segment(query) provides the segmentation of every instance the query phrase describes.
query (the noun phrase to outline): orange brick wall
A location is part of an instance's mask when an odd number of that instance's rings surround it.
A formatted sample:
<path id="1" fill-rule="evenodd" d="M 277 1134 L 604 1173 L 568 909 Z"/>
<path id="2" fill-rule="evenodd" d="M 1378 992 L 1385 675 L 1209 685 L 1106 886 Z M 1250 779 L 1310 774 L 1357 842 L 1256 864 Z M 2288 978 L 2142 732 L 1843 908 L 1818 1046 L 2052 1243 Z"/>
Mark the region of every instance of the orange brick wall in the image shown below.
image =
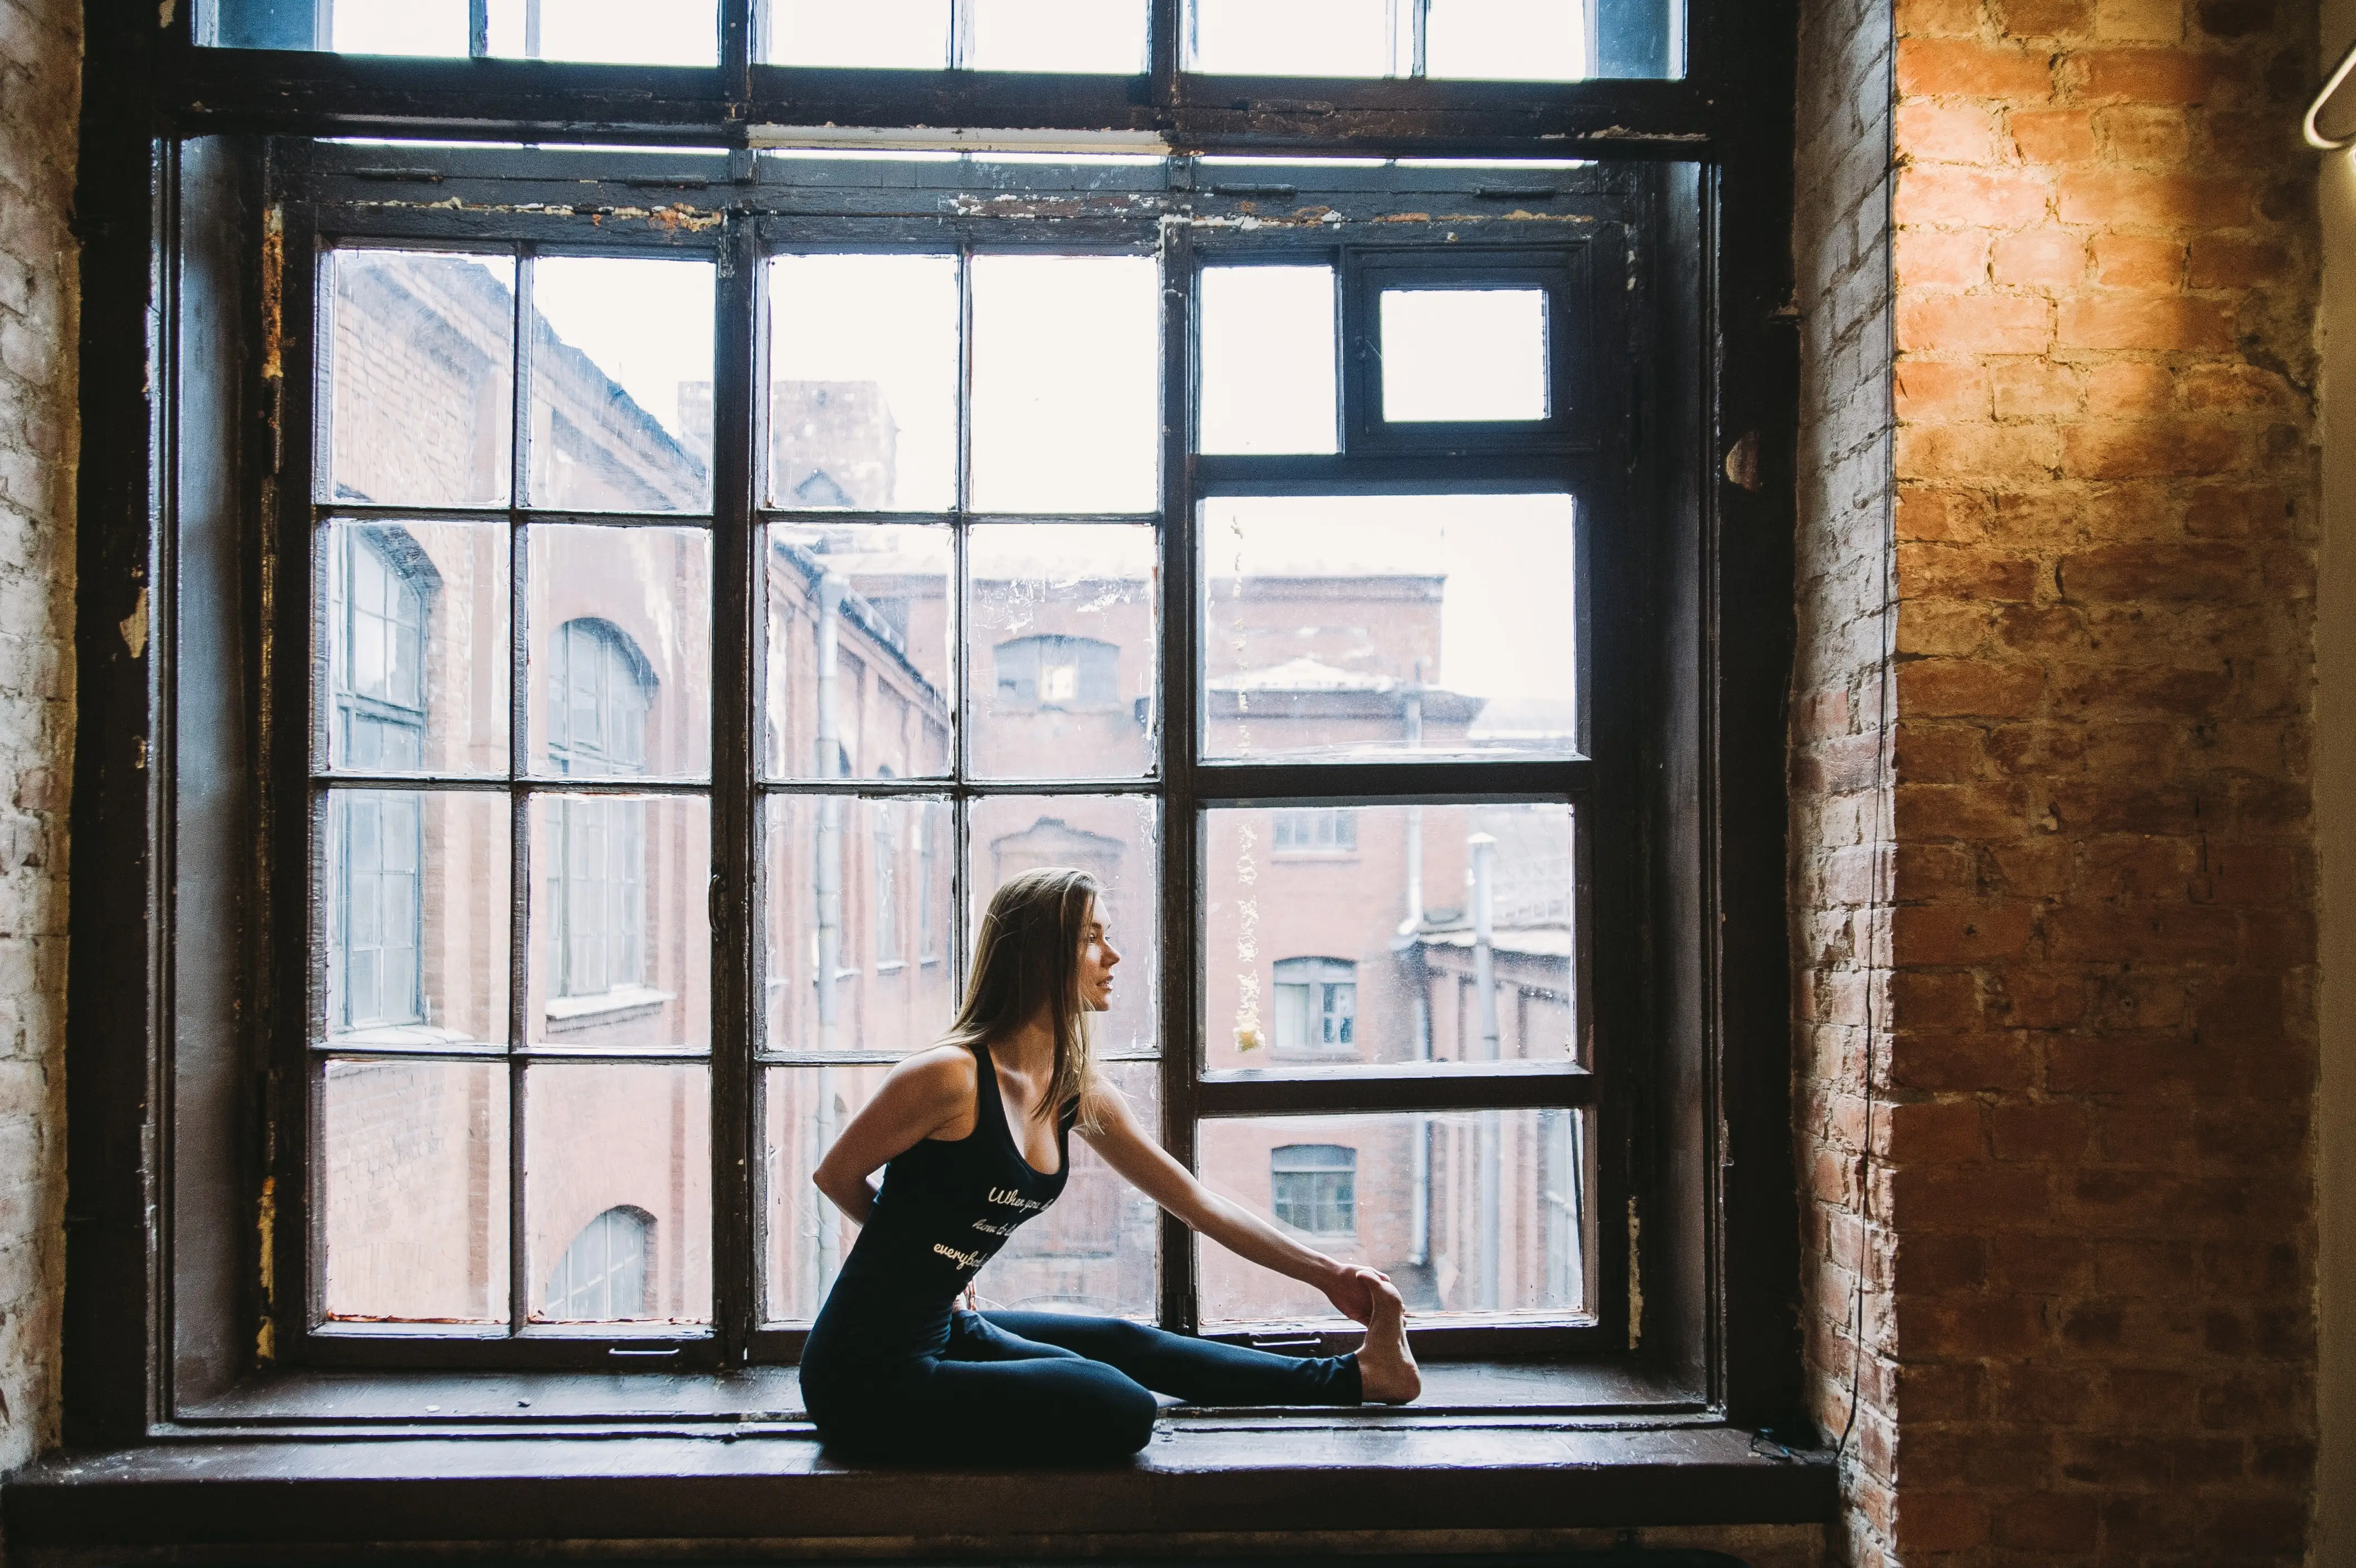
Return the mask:
<path id="1" fill-rule="evenodd" d="M 1819 1420 L 1837 1430 L 1845 1414 L 1855 1263 L 1866 1260 L 1869 1367 L 1850 1470 L 1855 1553 L 1921 1563 L 2296 1563 L 2302 1553 L 2314 1434 L 2309 1106 L 2315 1073 L 2313 857 L 2309 779 L 2316 486 L 2312 448 L 2313 172 L 2295 132 L 2314 74 L 2312 8 L 2274 0 L 1896 0 L 1888 191 L 1891 534 L 1803 490 L 1802 579 L 1852 617 L 1804 614 L 1795 710 L 1794 892 L 1800 901 L 1804 1172 L 1815 1194 L 1811 1311 Z M 1885 568 L 1896 604 L 1889 767 L 1878 768 L 1879 661 L 1858 657 Z M 1858 1036 L 1881 1044 L 1873 1158 L 1859 1164 Z M 1876 895 L 1889 898 L 1886 986 L 1870 1032 L 1864 1006 Z M 1841 378 L 1812 361 L 1807 396 L 1820 421 Z M 1803 113 L 1802 173 L 1832 165 L 1835 142 L 1810 143 Z M 1824 219 L 1804 200 L 1802 257 Z M 1803 314 L 1840 311 L 1825 292 Z"/>

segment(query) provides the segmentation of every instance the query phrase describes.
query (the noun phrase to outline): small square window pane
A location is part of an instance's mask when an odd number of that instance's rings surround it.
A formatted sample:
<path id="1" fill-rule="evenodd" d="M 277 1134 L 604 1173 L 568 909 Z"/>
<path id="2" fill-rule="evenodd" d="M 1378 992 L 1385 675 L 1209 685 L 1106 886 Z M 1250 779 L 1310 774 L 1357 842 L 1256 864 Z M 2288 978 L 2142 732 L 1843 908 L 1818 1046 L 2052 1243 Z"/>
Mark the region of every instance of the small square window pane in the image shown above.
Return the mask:
<path id="1" fill-rule="evenodd" d="M 1207 267 L 1201 275 L 1200 350 L 1201 451 L 1226 454 L 1331 454 L 1337 450 L 1335 295 L 1333 268 L 1322 266 Z"/>
<path id="2" fill-rule="evenodd" d="M 1208 74 L 1378 77 L 1403 72 L 1410 59 L 1400 60 L 1397 48 L 1398 25 L 1390 0 L 1189 0 L 1188 70 Z M 1395 10 L 1403 16 L 1410 7 L 1400 4 Z"/>
<path id="3" fill-rule="evenodd" d="M 716 0 L 489 0 L 487 46 L 491 55 L 558 60 L 707 67 L 718 62 Z"/>
<path id="4" fill-rule="evenodd" d="M 854 5 L 836 0 L 766 0 L 761 16 L 761 59 L 770 63 L 797 66 L 898 69 L 931 70 L 947 70 L 949 60 L 950 0 L 860 0 Z"/>
<path id="5" fill-rule="evenodd" d="M 529 530 L 528 773 L 535 777 L 701 779 L 710 769 L 712 538 L 704 529 L 543 523 Z"/>
<path id="6" fill-rule="evenodd" d="M 711 487 L 713 268 L 710 263 L 602 258 L 542 258 L 531 263 L 534 328 L 530 499 L 534 506 L 575 510 L 701 511 L 710 508 Z"/>
<path id="7" fill-rule="evenodd" d="M 1570 1063 L 1578 1058 L 1574 978 L 1574 851 L 1572 810 L 1566 803 L 1432 804 L 1216 810 L 1205 813 L 1202 987 L 1206 1024 L 1205 1066 L 1212 1070 L 1515 1059 Z M 1484 965 L 1494 983 L 1485 1003 L 1476 983 Z M 1320 846 L 1346 842 L 1346 854 Z"/>
<path id="8" fill-rule="evenodd" d="M 1125 524 L 977 524 L 969 534 L 968 572 L 970 598 L 966 622 L 969 766 L 979 777 L 1108 779 L 1145 776 L 1155 763 L 1153 698 L 1157 645 L 1155 588 L 1156 535 L 1151 526 Z"/>
<path id="9" fill-rule="evenodd" d="M 973 37 L 967 65 L 976 70 L 1134 75 L 1146 71 L 1148 6 L 1144 0 L 974 0 Z"/>
<path id="10" fill-rule="evenodd" d="M 318 1231 L 322 1244 L 321 1303 L 328 1321 L 506 1324 L 509 1318 L 509 1133 L 508 1068 L 500 1063 L 377 1059 L 327 1062 L 318 1109 Z"/>
<path id="11" fill-rule="evenodd" d="M 1158 505 L 1161 429 L 1159 347 L 1161 296 L 1158 263 L 1146 256 L 1048 256 L 992 254 L 973 258 L 972 505 L 980 510 L 1031 512 L 1151 512 Z"/>
<path id="12" fill-rule="evenodd" d="M 534 1065 L 525 1077 L 525 1210 L 531 1321 L 701 1324 L 712 1319 L 709 1069 L 698 1064 Z"/>
<path id="13" fill-rule="evenodd" d="M 768 528 L 763 561 L 767 624 L 765 668 L 764 769 L 770 778 L 923 778 L 947 775 L 952 760 L 950 604 L 954 546 L 946 525 L 783 524 Z"/>
<path id="14" fill-rule="evenodd" d="M 769 496 L 772 506 L 792 510 L 947 510 L 956 499 L 959 306 L 957 260 L 954 256 L 827 254 L 775 257 L 769 263 Z"/>
<path id="15" fill-rule="evenodd" d="M 1569 1108 L 1332 1116 L 1277 1116 L 1206 1120 L 1199 1127 L 1200 1171 L 1205 1187 L 1343 1262 L 1374 1267 L 1391 1276 L 1418 1321 L 1584 1320 L 1594 1314 L 1591 1118 Z M 1201 1318 L 1205 1326 L 1247 1323 L 1341 1324 L 1340 1316 L 1320 1292 L 1199 1243 Z"/>
<path id="16" fill-rule="evenodd" d="M 456 507 L 504 506 L 509 495 L 513 413 L 511 403 L 515 263 L 509 257 L 344 249 L 328 253 L 322 269 L 323 324 L 319 401 L 327 435 L 319 490 L 326 500 Z"/>
<path id="17" fill-rule="evenodd" d="M 1383 291 L 1380 297 L 1383 415 L 1389 422 L 1536 421 L 1549 415 L 1546 293 L 1538 289 Z"/>
<path id="18" fill-rule="evenodd" d="M 1586 5 L 1580 0 L 1430 0 L 1427 25 L 1427 73 L 1433 78 L 1576 81 L 1592 74 L 1587 54 Z"/>
<path id="19" fill-rule="evenodd" d="M 1204 754 L 1210 757 L 1307 760 L 1428 756 L 1564 757 L 1578 753 L 1575 501 L 1566 495 L 1222 498 L 1203 502 Z"/>
<path id="20" fill-rule="evenodd" d="M 1058 1201 L 1021 1226 L 976 1280 L 977 1295 L 986 1310 L 1060 1311 L 1151 1319 L 1155 1310 L 1156 1207 L 1110 1169 L 1084 1140 L 1066 1141 L 1072 1173 Z M 869 1101 L 888 1068 L 873 1066 L 772 1069 L 765 1077 L 766 1320 L 775 1323 L 811 1322 L 859 1230 L 815 1188 L 809 1175 L 848 1120 Z M 1151 1063 L 1118 1062 L 1100 1066 L 1106 1080 L 1119 1090 L 1151 1136 L 1159 1133 L 1157 1070 Z"/>
<path id="21" fill-rule="evenodd" d="M 324 797 L 324 881 L 318 894 L 326 952 L 324 1039 L 329 1046 L 389 1049 L 498 1045 L 509 1036 L 511 830 L 508 796 L 502 791 L 331 789 Z"/>
<path id="22" fill-rule="evenodd" d="M 1024 871 L 1046 867 L 1074 867 L 1090 874 L 1103 890 L 1098 909 L 1118 955 L 1111 1008 L 1095 1023 L 1099 1055 L 1151 1053 L 1157 1040 L 1159 843 L 1157 804 L 1144 796 L 992 796 L 972 800 L 968 811 L 969 928 L 977 923 L 999 885 Z"/>
<path id="23" fill-rule="evenodd" d="M 530 803 L 530 863 L 528 1027 L 539 1049 L 594 1052 L 705 1052 L 711 1035 L 709 891 L 712 869 L 708 802 L 697 796 L 538 793 Z"/>
<path id="24" fill-rule="evenodd" d="M 774 1051 L 910 1051 L 928 1046 L 956 1010 L 952 985 L 954 822 L 947 800 L 777 794 L 764 800 L 764 878 L 761 894 L 766 1047 Z"/>
<path id="25" fill-rule="evenodd" d="M 316 640 L 326 668 L 316 676 L 331 768 L 374 774 L 415 772 L 504 777 L 509 770 L 509 534 L 507 524 L 404 521 L 331 523 L 321 534 L 323 634 Z"/>
<path id="26" fill-rule="evenodd" d="M 468 0 L 335 0 L 324 8 L 330 18 L 327 48 L 339 53 L 464 58 L 469 51 L 470 16 Z M 260 8 L 249 0 L 241 9 L 251 11 Z"/>

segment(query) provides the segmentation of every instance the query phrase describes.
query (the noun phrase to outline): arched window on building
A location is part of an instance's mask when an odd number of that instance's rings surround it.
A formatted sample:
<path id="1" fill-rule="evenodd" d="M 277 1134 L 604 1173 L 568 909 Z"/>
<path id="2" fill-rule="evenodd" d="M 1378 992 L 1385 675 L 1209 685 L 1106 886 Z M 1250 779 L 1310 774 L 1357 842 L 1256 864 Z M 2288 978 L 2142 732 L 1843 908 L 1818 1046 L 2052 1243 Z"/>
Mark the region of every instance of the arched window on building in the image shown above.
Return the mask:
<path id="1" fill-rule="evenodd" d="M 425 649 L 432 569 L 408 536 L 397 530 L 353 527 L 337 530 L 330 564 L 331 722 L 338 765 L 359 772 L 406 772 L 423 768 L 426 721 Z M 329 863 L 337 877 L 330 907 L 335 985 L 329 1016 L 338 1033 L 423 1023 L 422 974 L 423 824 L 423 798 L 409 791 L 359 789 L 334 792 Z"/>
<path id="2" fill-rule="evenodd" d="M 1274 966 L 1275 1030 L 1274 1053 L 1280 1056 L 1354 1057 L 1355 1053 L 1356 963 L 1347 961 L 1316 956 L 1279 960 Z"/>
<path id="3" fill-rule="evenodd" d="M 1332 1144 L 1290 1144 L 1271 1150 L 1272 1215 L 1280 1223 L 1311 1235 L 1340 1237 L 1356 1234 L 1355 1177 L 1357 1154 L 1355 1148 Z"/>
<path id="4" fill-rule="evenodd" d="M 561 796 L 553 802 L 550 898 L 554 993 L 562 998 L 594 996 L 646 983 L 646 875 L 645 802 L 637 800 Z M 563 624 L 552 639 L 549 690 L 551 760 L 558 771 L 573 776 L 616 776 L 644 771 L 647 727 L 656 682 L 650 668 L 633 640 L 608 621 L 585 617 Z"/>
<path id="5" fill-rule="evenodd" d="M 574 1238 L 548 1279 L 541 1316 L 550 1320 L 581 1322 L 639 1319 L 651 1316 L 648 1290 L 655 1221 L 649 1213 L 633 1206 L 616 1206 L 597 1214 Z"/>
<path id="6" fill-rule="evenodd" d="M 1091 709 L 1114 707 L 1119 705 L 1119 650 L 1114 644 L 1092 639 L 1060 635 L 1040 635 L 1017 639 L 999 644 L 995 650 L 996 692 L 999 703 L 1019 707 Z"/>

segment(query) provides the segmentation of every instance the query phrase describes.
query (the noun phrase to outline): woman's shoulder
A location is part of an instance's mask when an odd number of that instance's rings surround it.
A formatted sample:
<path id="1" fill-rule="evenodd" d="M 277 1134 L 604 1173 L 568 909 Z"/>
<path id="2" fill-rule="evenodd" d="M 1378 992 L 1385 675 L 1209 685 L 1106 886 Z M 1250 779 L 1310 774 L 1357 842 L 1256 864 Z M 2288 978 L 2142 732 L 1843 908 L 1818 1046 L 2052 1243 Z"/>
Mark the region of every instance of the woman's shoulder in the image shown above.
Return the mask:
<path id="1" fill-rule="evenodd" d="M 926 1098 L 959 1102 L 971 1099 L 978 1084 L 978 1064 L 973 1051 L 963 1046 L 946 1042 L 912 1054 L 893 1069 L 892 1078 L 905 1084 L 909 1090 Z"/>

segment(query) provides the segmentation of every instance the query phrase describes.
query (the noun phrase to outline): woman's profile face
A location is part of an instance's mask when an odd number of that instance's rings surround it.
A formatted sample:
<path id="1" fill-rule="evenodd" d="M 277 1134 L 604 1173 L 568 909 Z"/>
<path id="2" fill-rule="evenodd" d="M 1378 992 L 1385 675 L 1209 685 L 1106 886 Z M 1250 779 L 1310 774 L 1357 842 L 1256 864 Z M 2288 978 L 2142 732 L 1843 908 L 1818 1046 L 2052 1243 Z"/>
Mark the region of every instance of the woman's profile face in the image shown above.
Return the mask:
<path id="1" fill-rule="evenodd" d="M 1108 1011 L 1110 1007 L 1115 968 L 1120 961 L 1120 955 L 1113 945 L 1102 919 L 1099 906 L 1092 899 L 1083 921 L 1078 965 L 1080 995 L 1083 1006 L 1091 1011 Z"/>

